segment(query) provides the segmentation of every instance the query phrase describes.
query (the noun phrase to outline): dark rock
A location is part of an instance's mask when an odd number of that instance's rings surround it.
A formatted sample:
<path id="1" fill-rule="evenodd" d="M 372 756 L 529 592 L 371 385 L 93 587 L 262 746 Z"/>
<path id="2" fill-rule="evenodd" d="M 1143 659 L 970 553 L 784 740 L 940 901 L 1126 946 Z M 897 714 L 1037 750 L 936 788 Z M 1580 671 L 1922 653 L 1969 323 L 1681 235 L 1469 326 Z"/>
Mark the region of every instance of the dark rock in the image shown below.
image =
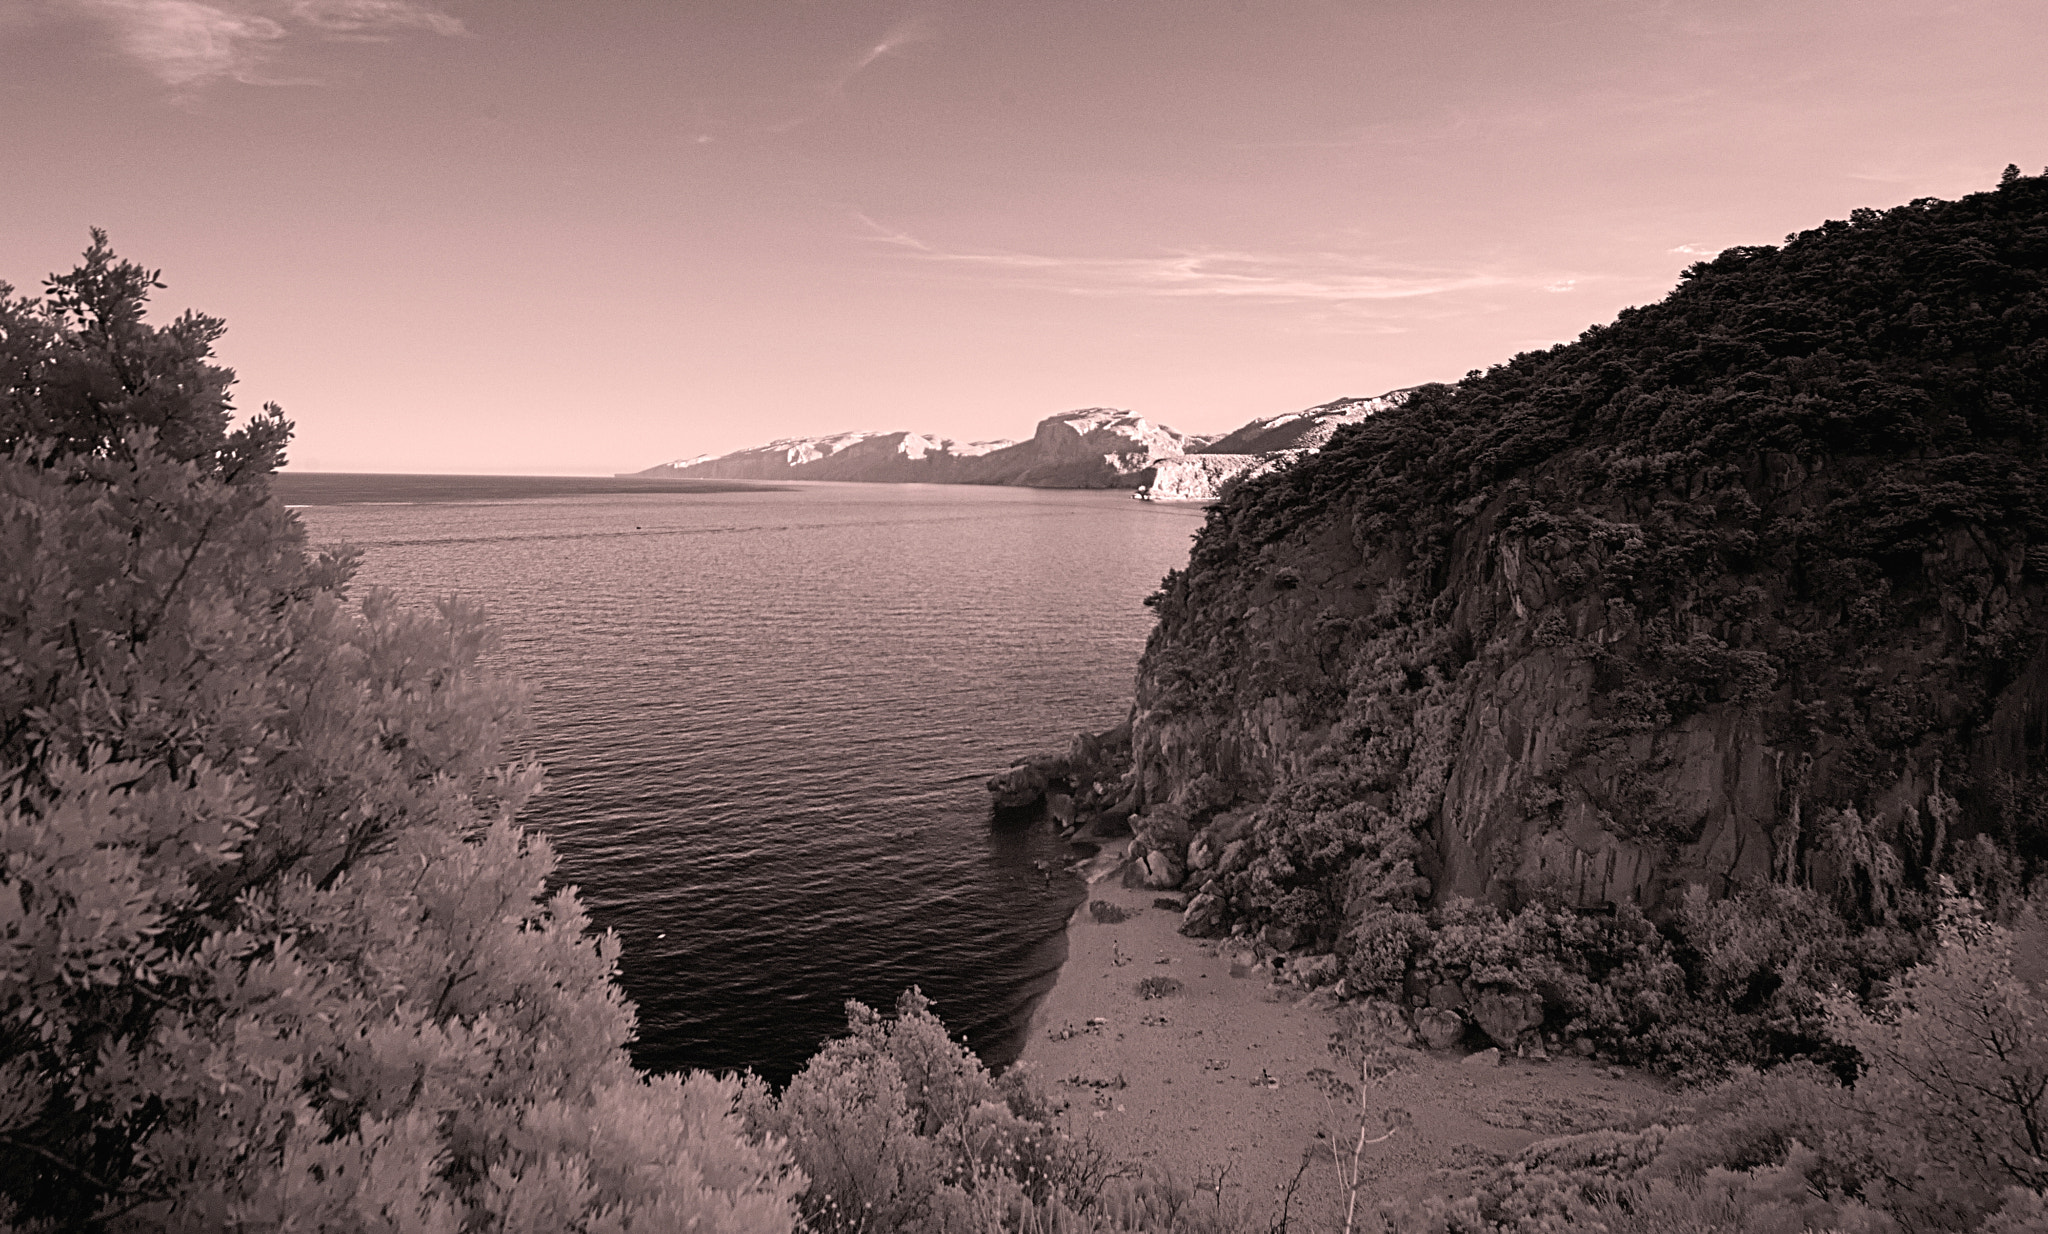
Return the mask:
<path id="1" fill-rule="evenodd" d="M 1020 809 L 1034 804 L 1044 797 L 1048 787 L 1049 778 L 1044 768 L 1031 763 L 1024 763 L 1013 767 L 990 778 L 987 782 L 993 805 L 1000 809 Z"/>
<path id="2" fill-rule="evenodd" d="M 1100 899 L 1089 902 L 1088 909 L 1091 916 L 1097 922 L 1107 924 L 1117 924 L 1128 920 L 1130 914 L 1120 906 Z"/>
<path id="3" fill-rule="evenodd" d="M 1438 1009 L 1461 1010 L 1467 1006 L 1467 1001 L 1457 985 L 1448 981 L 1432 986 L 1427 993 L 1428 1005 Z"/>
<path id="4" fill-rule="evenodd" d="M 1154 908 L 1164 910 L 1176 912 L 1183 912 L 1187 906 L 1185 901 L 1178 898 L 1161 896 L 1154 898 L 1152 902 Z"/>

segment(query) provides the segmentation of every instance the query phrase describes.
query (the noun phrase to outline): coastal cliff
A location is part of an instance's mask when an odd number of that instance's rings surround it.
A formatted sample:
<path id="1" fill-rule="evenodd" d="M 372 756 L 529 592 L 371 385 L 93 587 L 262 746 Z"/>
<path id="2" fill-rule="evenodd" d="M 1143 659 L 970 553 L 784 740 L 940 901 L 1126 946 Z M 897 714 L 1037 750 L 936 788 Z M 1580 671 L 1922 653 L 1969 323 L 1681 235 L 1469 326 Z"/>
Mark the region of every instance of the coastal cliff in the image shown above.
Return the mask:
<path id="1" fill-rule="evenodd" d="M 1532 899 L 1671 915 L 1689 887 L 1717 896 L 1760 882 L 1808 886 L 1863 919 L 1884 920 L 1936 871 L 1983 880 L 2048 858 L 2048 476 L 2043 447 L 2048 391 L 2048 184 L 2024 177 L 1954 204 L 1928 200 L 1803 232 L 1780 247 L 1735 248 L 1692 268 L 1668 299 L 1450 386 L 1431 386 L 1338 432 L 1320 452 L 1239 485 L 1213 510 L 1189 560 L 1153 598 L 1160 620 L 1142 661 L 1133 731 L 1138 843 L 1197 892 L 1190 929 L 1284 924 L 1287 939 L 1356 946 L 1361 925 L 1383 909 L 1469 897 L 1511 910 Z"/>

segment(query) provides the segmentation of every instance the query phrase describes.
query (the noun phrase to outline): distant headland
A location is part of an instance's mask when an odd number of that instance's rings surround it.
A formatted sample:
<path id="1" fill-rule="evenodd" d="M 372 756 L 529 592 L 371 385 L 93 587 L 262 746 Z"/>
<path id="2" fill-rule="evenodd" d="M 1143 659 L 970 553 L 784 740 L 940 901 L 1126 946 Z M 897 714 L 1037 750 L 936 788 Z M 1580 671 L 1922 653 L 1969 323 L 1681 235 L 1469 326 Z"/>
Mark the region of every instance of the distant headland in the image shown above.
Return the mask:
<path id="1" fill-rule="evenodd" d="M 1320 448 L 1340 428 L 1405 401 L 1408 389 L 1373 396 L 1342 398 L 1299 411 L 1257 419 L 1226 435 L 1187 435 L 1124 410 L 1092 407 L 1046 417 L 1028 439 L 966 442 L 911 432 L 848 432 L 819 437 L 787 438 L 728 454 L 681 459 L 627 475 L 621 479 L 770 481 L 798 480 L 1005 485 L 1050 488 L 1127 489 L 1152 500 L 1215 500 L 1229 480 L 1271 469 Z"/>

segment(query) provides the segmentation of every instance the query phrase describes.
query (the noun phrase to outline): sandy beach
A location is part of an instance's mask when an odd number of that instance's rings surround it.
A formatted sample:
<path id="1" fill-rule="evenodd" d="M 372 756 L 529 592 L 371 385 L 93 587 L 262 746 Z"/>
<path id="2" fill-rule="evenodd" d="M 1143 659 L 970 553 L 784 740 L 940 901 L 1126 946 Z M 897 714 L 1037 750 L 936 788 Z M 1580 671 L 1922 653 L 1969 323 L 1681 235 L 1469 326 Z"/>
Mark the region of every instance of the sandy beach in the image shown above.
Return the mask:
<path id="1" fill-rule="evenodd" d="M 1362 1075 L 1358 1034 L 1340 1032 L 1340 1017 L 1327 995 L 1304 997 L 1230 945 L 1181 936 L 1179 912 L 1154 906 L 1163 893 L 1122 885 L 1119 841 L 1088 862 L 1090 893 L 1068 926 L 1069 954 L 1055 985 L 1038 1007 L 1020 1060 L 1067 1106 L 1073 1131 L 1093 1136 L 1120 1163 L 1156 1169 L 1220 1197 L 1261 1228 L 1286 1210 L 1294 1230 L 1342 1229 L 1349 1192 L 1340 1179 L 1337 1152 L 1349 1166 L 1362 1124 L 1376 1138 L 1393 1122 L 1406 1125 L 1359 1153 L 1359 1204 L 1427 1190 L 1437 1170 L 1478 1165 L 1547 1136 L 1604 1126 L 1666 1096 L 1666 1088 L 1647 1076 L 1575 1058 L 1540 1063 L 1511 1058 L 1496 1066 L 1463 1053 L 1385 1047 L 1376 1053 L 1373 1077 Z M 1344 1058 L 1331 1051 L 1333 1034 L 1347 1039 Z"/>

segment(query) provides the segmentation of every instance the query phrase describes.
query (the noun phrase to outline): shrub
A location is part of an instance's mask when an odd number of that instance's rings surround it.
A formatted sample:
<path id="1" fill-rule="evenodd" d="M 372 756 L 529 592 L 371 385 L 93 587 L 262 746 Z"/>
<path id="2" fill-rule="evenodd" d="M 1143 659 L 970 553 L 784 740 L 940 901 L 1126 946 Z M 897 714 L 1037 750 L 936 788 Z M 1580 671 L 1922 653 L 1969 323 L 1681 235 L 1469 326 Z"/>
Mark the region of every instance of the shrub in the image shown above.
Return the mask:
<path id="1" fill-rule="evenodd" d="M 592 934 L 574 891 L 547 892 L 554 856 L 512 821 L 539 778 L 502 752 L 523 713 L 521 692 L 477 668 L 489 636 L 478 612 L 450 603 L 425 616 L 374 593 L 348 605 L 349 555 L 309 553 L 302 528 L 268 491 L 290 427 L 275 408 L 230 432 L 229 372 L 207 362 L 220 323 L 190 314 L 161 329 L 142 320 L 155 275 L 115 258 L 98 232 L 82 265 L 35 301 L 0 285 L 0 725 L 0 1221 L 18 1229 L 209 1230 L 231 1227 L 561 1229 L 665 1225 L 752 1232 L 790 1229 L 799 1179 L 781 1149 L 743 1136 L 732 1082 L 638 1075 L 625 1056 L 634 1016 L 613 981 L 618 940 Z"/>

